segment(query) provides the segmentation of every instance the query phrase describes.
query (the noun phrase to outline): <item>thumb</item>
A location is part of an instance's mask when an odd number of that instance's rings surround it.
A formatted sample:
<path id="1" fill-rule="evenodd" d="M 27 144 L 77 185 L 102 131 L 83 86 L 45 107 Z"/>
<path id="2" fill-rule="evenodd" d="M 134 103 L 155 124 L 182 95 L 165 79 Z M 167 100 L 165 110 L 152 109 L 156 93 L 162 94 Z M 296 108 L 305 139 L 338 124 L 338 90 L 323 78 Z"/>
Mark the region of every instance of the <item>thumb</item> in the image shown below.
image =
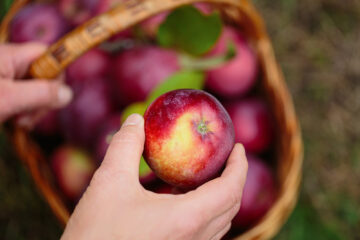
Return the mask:
<path id="1" fill-rule="evenodd" d="M 17 81 L 13 82 L 9 81 L 0 81 L 0 94 L 1 98 L 0 103 L 0 121 L 8 118 L 16 114 L 37 109 L 46 108 L 52 108 L 61 107 L 67 104 L 71 101 L 72 97 L 72 92 L 70 88 L 58 82 L 54 82 L 41 80 L 37 80 L 33 81 Z"/>
<path id="2" fill-rule="evenodd" d="M 8 66 L 7 73 L 9 73 L 3 76 L 3 78 L 16 79 L 22 78 L 26 73 L 32 61 L 33 61 L 38 57 L 45 52 L 47 46 L 41 43 L 30 42 L 32 43 L 13 44 L 9 44 L 1 47 L 2 52 L 2 56 L 0 58 L 0 62 L 2 66 Z"/>
<path id="3" fill-rule="evenodd" d="M 145 136 L 144 129 L 144 120 L 142 116 L 138 114 L 131 114 L 127 119 L 122 126 L 119 132 L 115 134 L 108 149 L 107 153 L 101 167 L 104 170 L 109 171 L 117 176 L 120 175 L 124 175 L 129 177 L 135 181 L 139 181 L 139 165 L 140 159 L 142 155 L 144 147 Z"/>

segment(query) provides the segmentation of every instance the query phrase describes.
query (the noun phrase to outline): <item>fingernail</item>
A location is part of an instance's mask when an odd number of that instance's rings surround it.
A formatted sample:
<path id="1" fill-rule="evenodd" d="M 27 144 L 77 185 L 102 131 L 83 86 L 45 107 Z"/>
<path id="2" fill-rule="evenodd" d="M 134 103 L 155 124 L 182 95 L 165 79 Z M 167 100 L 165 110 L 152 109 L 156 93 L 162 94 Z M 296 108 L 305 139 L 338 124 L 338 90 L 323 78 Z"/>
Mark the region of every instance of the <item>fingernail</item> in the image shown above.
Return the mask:
<path id="1" fill-rule="evenodd" d="M 240 150 L 244 153 L 245 153 L 245 149 L 243 145 L 244 144 L 238 143 L 236 143 L 236 147 L 240 148 L 238 149 Z"/>
<path id="2" fill-rule="evenodd" d="M 58 93 L 58 98 L 59 102 L 61 105 L 65 105 L 69 103 L 72 99 L 73 97 L 73 93 L 70 87 L 66 86 L 67 85 L 63 85 L 59 88 Z"/>
<path id="3" fill-rule="evenodd" d="M 140 124 L 143 120 L 143 117 L 141 115 L 137 114 L 133 114 L 129 116 L 124 123 L 123 126 L 127 126 L 136 125 Z"/>

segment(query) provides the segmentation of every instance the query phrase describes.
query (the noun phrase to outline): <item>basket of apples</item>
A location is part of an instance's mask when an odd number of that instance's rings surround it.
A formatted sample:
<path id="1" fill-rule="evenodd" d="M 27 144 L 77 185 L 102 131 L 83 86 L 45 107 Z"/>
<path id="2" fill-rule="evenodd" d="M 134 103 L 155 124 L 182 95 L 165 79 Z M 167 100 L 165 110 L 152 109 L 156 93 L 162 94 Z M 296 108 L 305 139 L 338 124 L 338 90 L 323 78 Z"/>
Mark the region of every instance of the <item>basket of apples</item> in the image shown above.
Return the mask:
<path id="1" fill-rule="evenodd" d="M 268 239 L 274 236 L 286 220 L 295 205 L 301 176 L 302 158 L 302 146 L 300 130 L 292 101 L 277 63 L 261 17 L 247 0 L 97 0 L 15 1 L 0 27 L 0 41 L 17 43 L 39 41 L 49 45 L 48 51 L 33 63 L 28 73 L 32 76 L 43 79 L 52 79 L 65 72 L 66 83 L 73 89 L 74 99 L 67 107 L 45 113 L 33 130 L 25 129 L 15 124 L 9 124 L 8 129 L 20 158 L 28 168 L 38 188 L 61 223 L 66 224 L 72 210 L 88 185 L 93 173 L 101 163 L 112 136 L 131 113 L 144 114 L 146 139 L 144 157 L 139 165 L 140 181 L 146 189 L 160 193 L 171 193 L 174 187 L 193 188 L 213 178 L 219 173 L 235 141 L 243 144 L 247 154 L 249 168 L 240 210 L 232 223 L 232 228 L 227 237 L 237 239 Z M 178 154 L 192 159 L 196 155 L 205 170 L 192 174 L 192 167 L 174 160 Z M 172 137 L 165 138 L 154 129 L 169 125 L 173 121 L 177 121 L 171 129 Z M 195 128 L 200 140 L 195 140 L 187 129 L 191 126 Z M 170 173 L 160 167 L 170 165 L 177 170 Z M 185 166 L 188 179 L 180 178 Z M 203 143 L 203 139 L 211 139 L 213 146 Z M 165 144 L 175 138 L 176 144 Z M 156 150 L 164 142 L 160 152 Z"/>

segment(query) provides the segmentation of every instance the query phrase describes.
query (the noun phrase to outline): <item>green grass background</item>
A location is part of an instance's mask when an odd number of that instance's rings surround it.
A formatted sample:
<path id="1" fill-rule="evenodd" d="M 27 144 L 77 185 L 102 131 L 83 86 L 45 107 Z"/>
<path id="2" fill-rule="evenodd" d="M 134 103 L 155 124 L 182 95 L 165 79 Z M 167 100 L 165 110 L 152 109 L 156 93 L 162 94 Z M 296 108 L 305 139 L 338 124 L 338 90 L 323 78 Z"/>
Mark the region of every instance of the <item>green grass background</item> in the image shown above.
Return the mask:
<path id="1" fill-rule="evenodd" d="M 262 0 L 254 0 L 255 4 L 263 16 L 273 43 L 278 61 L 282 68 L 288 85 L 293 97 L 303 133 L 305 152 L 302 186 L 299 201 L 290 218 L 275 239 L 282 240 L 301 240 L 305 239 L 330 240 L 344 239 L 355 240 L 360 239 L 360 73 L 360 0 L 276 0 L 272 1 Z M 3 132 L 0 139 L 0 238 L 5 240 L 22 239 L 58 239 L 62 230 L 46 204 L 36 190 L 27 172 L 16 158 Z M 0 16 L 4 14 L 10 4 L 11 0 L 0 0 Z"/>

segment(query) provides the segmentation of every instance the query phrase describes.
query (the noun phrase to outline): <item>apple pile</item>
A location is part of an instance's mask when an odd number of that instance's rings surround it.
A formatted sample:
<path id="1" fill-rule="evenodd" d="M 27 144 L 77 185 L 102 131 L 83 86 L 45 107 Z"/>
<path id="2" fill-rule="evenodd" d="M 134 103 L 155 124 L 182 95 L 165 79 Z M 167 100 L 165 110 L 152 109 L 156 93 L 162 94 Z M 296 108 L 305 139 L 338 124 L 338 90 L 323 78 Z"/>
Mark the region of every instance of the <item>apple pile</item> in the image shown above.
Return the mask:
<path id="1" fill-rule="evenodd" d="M 96 48 L 87 52 L 66 69 L 66 82 L 74 91 L 74 101 L 64 108 L 51 111 L 39 121 L 32 134 L 48 155 L 58 187 L 69 202 L 76 203 L 88 185 L 92 175 L 103 159 L 112 137 L 120 128 L 123 121 L 132 113 L 144 114 L 146 137 L 144 155 L 140 164 L 140 182 L 149 190 L 164 194 L 188 191 L 218 176 L 224 167 L 235 142 L 243 143 L 248 156 L 249 169 L 240 211 L 233 221 L 233 232 L 244 231 L 258 222 L 267 212 L 275 201 L 277 194 L 277 185 L 272 169 L 275 134 L 273 117 L 261 91 L 258 59 L 249 39 L 240 30 L 223 22 L 218 12 L 210 5 L 201 3 L 162 13 L 118 34 Z M 55 4 L 35 3 L 23 8 L 11 23 L 10 36 L 11 42 L 39 41 L 48 44 L 53 43 L 73 28 L 115 5 L 117 0 L 60 0 Z"/>

